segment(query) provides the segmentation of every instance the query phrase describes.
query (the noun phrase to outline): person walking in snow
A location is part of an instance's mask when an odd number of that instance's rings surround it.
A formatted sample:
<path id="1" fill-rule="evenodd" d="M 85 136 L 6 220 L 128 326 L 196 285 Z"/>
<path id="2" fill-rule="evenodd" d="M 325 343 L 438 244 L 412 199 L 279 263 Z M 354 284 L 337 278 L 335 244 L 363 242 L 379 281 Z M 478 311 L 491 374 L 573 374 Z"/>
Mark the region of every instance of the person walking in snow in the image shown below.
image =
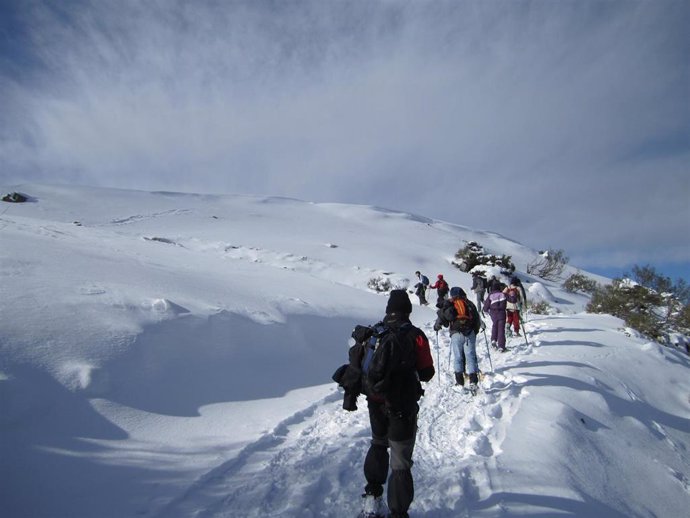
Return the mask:
<path id="1" fill-rule="evenodd" d="M 418 281 L 415 285 L 415 294 L 418 296 L 420 305 L 428 305 L 428 301 L 426 299 L 426 290 L 429 285 L 429 279 L 424 275 L 419 272 L 421 271 L 416 271 L 415 274 L 417 277 Z"/>
<path id="2" fill-rule="evenodd" d="M 479 272 L 472 272 L 473 282 L 471 290 L 475 292 L 476 298 L 476 307 L 479 308 L 484 316 L 483 308 L 483 304 L 487 287 L 487 281 L 485 277 Z"/>
<path id="3" fill-rule="evenodd" d="M 484 303 L 483 308 L 485 313 L 488 312 L 492 320 L 492 324 L 491 341 L 492 347 L 497 348 L 502 352 L 506 352 L 505 322 L 506 324 L 506 297 L 501 288 L 500 282 L 490 283 L 489 294 Z"/>
<path id="4" fill-rule="evenodd" d="M 430 289 L 437 289 L 437 300 L 436 307 L 440 308 L 447 295 L 449 291 L 449 287 L 442 274 L 438 274 L 437 280 L 434 284 L 430 286 Z"/>
<path id="5" fill-rule="evenodd" d="M 386 314 L 383 320 L 370 328 L 357 325 L 352 335 L 356 343 L 350 350 L 350 363 L 336 371 L 334 378 L 345 390 L 343 409 L 351 411 L 357 409 L 356 398 L 359 392 L 365 393 L 367 400 L 372 439 L 364 463 L 364 472 L 366 483 L 363 496 L 364 500 L 361 518 L 407 518 L 409 509 L 414 497 L 414 484 L 411 469 L 417 429 L 418 402 L 423 393 L 420 381 L 427 382 L 436 374 L 428 340 L 423 331 L 412 324 L 409 318 L 412 311 L 412 306 L 406 290 L 392 290 L 386 308 Z M 388 482 L 387 498 L 388 514 L 383 499 L 384 485 Z M 371 347 L 372 340 L 376 345 Z"/>
<path id="6" fill-rule="evenodd" d="M 503 290 L 506 300 L 506 333 L 510 336 L 515 335 L 520 337 L 520 314 L 524 303 L 522 293 L 517 285 L 519 281 L 515 276 L 511 280 L 510 285 Z M 511 325 L 513 326 L 514 332 L 511 331 Z"/>
<path id="7" fill-rule="evenodd" d="M 525 289 L 521 281 L 518 276 L 513 276 L 511 280 L 511 284 L 512 284 L 519 288 L 520 292 L 521 292 L 523 304 L 521 308 L 520 309 L 522 315 L 522 311 L 526 309 L 527 305 L 527 297 Z"/>
<path id="8" fill-rule="evenodd" d="M 470 384 L 470 391 L 476 394 L 478 382 L 478 366 L 476 350 L 476 337 L 481 327 L 482 323 L 475 305 L 467 299 L 466 294 L 462 288 L 452 287 L 450 291 L 450 300 L 445 300 L 437 313 L 437 319 L 434 325 L 434 330 L 438 331 L 443 327 L 449 327 L 451 342 L 450 343 L 454 358 L 454 370 L 456 385 L 464 386 L 464 371 L 468 372 Z"/>

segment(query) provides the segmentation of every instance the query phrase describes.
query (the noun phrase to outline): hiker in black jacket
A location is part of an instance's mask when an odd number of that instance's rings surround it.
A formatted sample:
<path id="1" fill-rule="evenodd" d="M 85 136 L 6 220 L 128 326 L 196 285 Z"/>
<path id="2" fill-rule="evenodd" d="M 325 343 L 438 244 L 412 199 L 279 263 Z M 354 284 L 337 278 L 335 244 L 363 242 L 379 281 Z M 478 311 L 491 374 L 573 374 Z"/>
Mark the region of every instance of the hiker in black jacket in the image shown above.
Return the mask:
<path id="1" fill-rule="evenodd" d="M 372 436 L 371 443 L 364 462 L 364 473 L 366 481 L 362 516 L 405 518 L 414 496 L 414 486 L 411 470 L 417 427 L 418 401 L 423 393 L 420 381 L 427 382 L 433 378 L 435 371 L 428 340 L 424 332 L 410 323 L 412 305 L 405 290 L 393 290 L 390 294 L 384 319 L 370 329 L 358 325 L 352 335 L 357 343 L 350 349 L 350 364 L 336 371 L 334 378 L 347 392 L 342 406 L 347 410 L 356 410 L 356 394 L 360 391 L 366 395 Z M 387 501 L 390 514 L 386 514 L 382 491 L 388 479 Z"/>
<path id="2" fill-rule="evenodd" d="M 481 273 L 477 272 L 472 272 L 473 282 L 471 290 L 475 292 L 476 296 L 476 306 L 481 312 L 484 316 L 483 308 L 483 304 L 488 283 L 485 277 Z"/>
<path id="3" fill-rule="evenodd" d="M 426 290 L 429 284 L 429 279 L 419 271 L 416 271 L 415 274 L 417 277 L 418 281 L 415 285 L 415 294 L 418 296 L 420 305 L 428 305 L 428 301 L 426 299 Z"/>

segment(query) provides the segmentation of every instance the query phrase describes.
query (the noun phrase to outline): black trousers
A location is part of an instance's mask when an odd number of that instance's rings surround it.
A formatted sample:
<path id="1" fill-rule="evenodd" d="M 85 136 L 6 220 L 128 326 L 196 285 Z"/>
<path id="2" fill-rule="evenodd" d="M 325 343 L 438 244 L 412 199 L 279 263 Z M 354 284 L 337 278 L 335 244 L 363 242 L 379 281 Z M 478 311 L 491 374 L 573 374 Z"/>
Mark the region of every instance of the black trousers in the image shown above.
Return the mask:
<path id="1" fill-rule="evenodd" d="M 407 511 L 414 498 L 414 487 L 411 469 L 413 463 L 412 459 L 415 443 L 417 427 L 417 410 L 408 415 L 390 415 L 384 404 L 375 402 L 369 401 L 368 406 L 372 435 L 371 444 L 366 456 L 364 466 L 364 472 L 367 483 L 365 489 L 366 493 L 378 496 L 383 495 L 383 487 L 388 477 L 387 504 L 393 516 L 407 516 Z M 388 451 L 390 447 L 390 456 Z"/>

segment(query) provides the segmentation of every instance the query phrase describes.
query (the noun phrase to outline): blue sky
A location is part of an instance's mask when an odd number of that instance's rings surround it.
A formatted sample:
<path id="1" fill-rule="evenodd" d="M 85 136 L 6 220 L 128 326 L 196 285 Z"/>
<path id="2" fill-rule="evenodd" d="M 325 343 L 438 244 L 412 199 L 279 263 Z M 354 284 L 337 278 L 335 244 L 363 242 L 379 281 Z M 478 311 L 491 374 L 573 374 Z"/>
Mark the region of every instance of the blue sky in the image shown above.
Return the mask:
<path id="1" fill-rule="evenodd" d="M 381 205 L 497 232 L 539 249 L 562 248 L 577 267 L 613 272 L 648 263 L 670 276 L 690 279 L 690 43 L 690 2 L 681 1 L 350 1 L 85 1 L 48 2 L 4 0 L 0 7 L 0 183 L 6 185 L 30 182 L 74 183 L 139 189 L 282 195 L 311 200 Z"/>

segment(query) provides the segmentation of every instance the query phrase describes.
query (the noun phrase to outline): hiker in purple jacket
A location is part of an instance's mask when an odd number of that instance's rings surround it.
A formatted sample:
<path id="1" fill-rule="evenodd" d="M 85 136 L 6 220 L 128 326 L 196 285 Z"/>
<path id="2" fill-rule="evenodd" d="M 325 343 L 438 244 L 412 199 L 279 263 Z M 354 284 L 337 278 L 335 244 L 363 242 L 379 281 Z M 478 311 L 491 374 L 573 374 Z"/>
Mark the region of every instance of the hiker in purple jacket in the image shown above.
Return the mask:
<path id="1" fill-rule="evenodd" d="M 491 333 L 492 347 L 497 348 L 502 352 L 506 352 L 506 338 L 505 334 L 506 316 L 506 308 L 507 302 L 505 294 L 502 292 L 498 283 L 492 283 L 489 288 L 490 292 L 489 296 L 485 300 L 483 306 L 484 312 L 488 312 L 492 320 L 492 331 Z"/>

